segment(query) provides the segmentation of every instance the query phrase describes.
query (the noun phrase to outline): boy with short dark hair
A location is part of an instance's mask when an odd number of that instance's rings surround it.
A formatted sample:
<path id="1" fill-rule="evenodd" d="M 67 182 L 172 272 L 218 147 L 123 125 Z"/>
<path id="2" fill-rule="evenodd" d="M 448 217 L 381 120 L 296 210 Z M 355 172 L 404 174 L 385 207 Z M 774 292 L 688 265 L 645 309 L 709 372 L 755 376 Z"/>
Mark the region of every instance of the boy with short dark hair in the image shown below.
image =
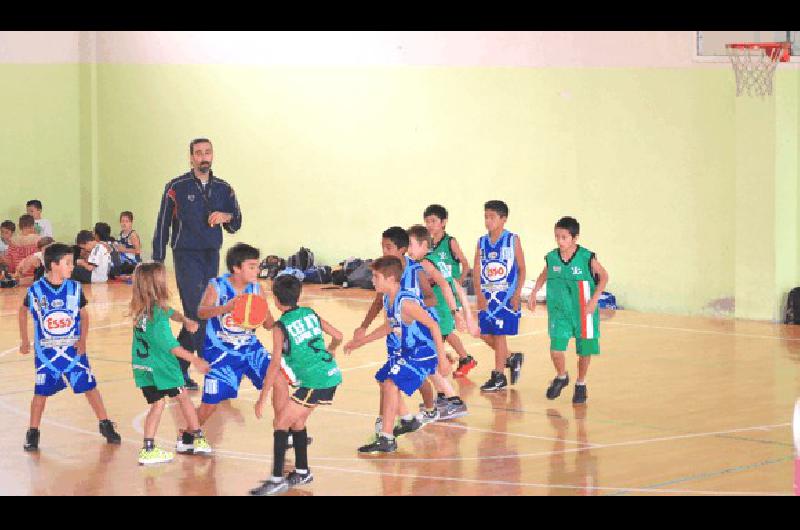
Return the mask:
<path id="1" fill-rule="evenodd" d="M 4 257 L 16 230 L 16 224 L 9 220 L 5 220 L 0 225 L 0 262 L 4 261 Z"/>
<path id="2" fill-rule="evenodd" d="M 383 453 L 397 451 L 397 445 L 393 427 L 395 418 L 400 414 L 401 391 L 410 396 L 422 386 L 429 375 L 435 372 L 439 363 L 446 363 L 443 341 L 434 310 L 425 306 L 421 298 L 411 290 L 403 289 L 401 282 L 404 268 L 401 260 L 395 256 L 383 256 L 372 263 L 373 280 L 376 290 L 383 295 L 386 320 L 384 324 L 369 334 L 353 340 L 345 346 L 345 354 L 370 342 L 388 336 L 394 337 L 399 349 L 377 373 L 376 378 L 381 385 L 382 419 L 381 430 L 372 441 L 358 449 L 362 453 Z"/>
<path id="3" fill-rule="evenodd" d="M 283 405 L 276 412 L 274 423 L 274 456 L 272 476 L 259 487 L 250 491 L 251 495 L 275 495 L 286 491 L 291 487 L 307 484 L 314 480 L 308 464 L 308 438 L 306 424 L 308 418 L 318 405 L 331 405 L 335 393 L 342 380 L 341 372 L 334 358 L 334 352 L 342 340 L 342 333 L 319 316 L 313 309 L 298 305 L 303 283 L 290 274 L 275 278 L 272 288 L 277 309 L 282 313 L 273 328 L 273 341 L 272 362 L 264 379 L 261 392 L 255 407 L 256 416 L 260 419 L 269 393 L 275 383 L 283 377 L 278 374 L 280 364 L 285 361 L 297 378 L 297 388 L 289 400 L 283 400 Z M 285 457 L 289 437 L 293 438 L 295 457 L 295 469 L 284 478 L 283 473 Z M 326 349 L 323 332 L 332 338 Z"/>
<path id="4" fill-rule="evenodd" d="M 120 223 L 121 229 L 118 240 L 114 245 L 115 249 L 119 252 L 121 260 L 120 274 L 132 274 L 137 264 L 141 262 L 141 242 L 137 232 L 133 228 L 133 213 L 129 211 L 123 211 L 120 215 Z"/>
<path id="5" fill-rule="evenodd" d="M 468 261 L 456 239 L 446 232 L 446 226 L 448 222 L 448 211 L 444 206 L 437 204 L 431 204 L 424 210 L 423 219 L 432 239 L 430 252 L 427 257 L 436 265 L 455 293 L 455 284 L 461 285 L 470 272 Z M 458 355 L 459 359 L 458 367 L 453 373 L 453 377 L 464 377 L 477 365 L 477 361 L 467 353 L 460 339 L 452 327 L 447 328 L 441 321 L 442 332 L 446 342 L 452 346 Z M 437 311 L 441 318 L 442 312 L 446 308 L 444 296 L 440 287 L 437 285 L 432 288 L 437 299 Z"/>
<path id="6" fill-rule="evenodd" d="M 427 228 L 421 225 L 415 225 L 408 229 L 409 240 L 408 255 L 423 268 L 427 280 L 442 293 L 442 303 L 437 302 L 434 309 L 438 317 L 437 321 L 444 340 L 456 328 L 455 319 L 457 315 L 472 322 L 469 304 L 463 289 L 458 290 L 452 281 L 448 282 L 429 256 L 432 240 Z M 445 377 L 449 368 L 449 363 L 444 363 L 437 371 L 430 375 L 431 382 L 438 393 L 436 403 L 440 420 L 454 419 L 468 414 L 466 405 L 455 392 L 451 384 Z M 454 304 L 457 293 L 462 294 L 461 306 L 456 311 L 452 311 L 448 305 Z M 476 328 L 475 335 L 479 335 Z"/>
<path id="7" fill-rule="evenodd" d="M 250 245 L 239 243 L 229 249 L 226 256 L 226 264 L 229 272 L 209 282 L 197 312 L 200 319 L 206 321 L 205 340 L 202 355 L 212 368 L 205 376 L 201 405 L 198 409 L 198 419 L 201 427 L 215 411 L 219 403 L 237 397 L 242 378 L 246 376 L 256 388 L 261 390 L 272 357 L 256 336 L 255 329 L 245 329 L 238 326 L 231 315 L 236 298 L 247 293 L 265 298 L 258 280 L 260 251 Z M 273 404 L 276 415 L 288 399 L 288 383 L 294 383 L 294 377 L 282 359 L 279 364 L 285 377 L 276 378 Z M 262 326 L 271 330 L 275 322 L 269 310 Z M 177 453 L 185 452 L 179 439 Z"/>
<path id="8" fill-rule="evenodd" d="M 506 367 L 511 369 L 511 384 L 515 384 L 519 378 L 523 357 L 521 353 L 509 354 L 506 336 L 517 336 L 520 316 L 520 293 L 525 281 L 525 261 L 519 237 L 504 228 L 509 214 L 508 206 L 501 200 L 490 200 L 484 204 L 484 218 L 487 234 L 479 238 L 474 257 L 473 279 L 476 290 L 481 338 L 495 351 L 495 366 L 490 378 L 481 388 L 482 391 L 492 392 L 504 389 L 509 385 L 504 372 Z"/>
<path id="9" fill-rule="evenodd" d="M 73 279 L 82 283 L 104 283 L 108 281 L 109 275 L 111 268 L 111 255 L 108 247 L 100 238 L 105 233 L 101 226 L 101 235 L 85 230 L 80 231 L 76 237 L 76 245 L 82 250 L 88 252 L 88 257 L 85 259 L 81 258 L 77 259 L 72 278 Z"/>
<path id="10" fill-rule="evenodd" d="M 17 277 L 19 281 L 26 280 L 38 281 L 45 274 L 44 259 L 44 250 L 50 245 L 55 243 L 52 237 L 41 237 L 37 245 L 38 251 L 24 259 L 17 268 Z"/>
<path id="11" fill-rule="evenodd" d="M 30 427 L 26 435 L 25 451 L 38 451 L 40 434 L 39 429 L 47 398 L 66 388 L 65 376 L 75 394 L 84 393 L 99 421 L 99 430 L 109 443 L 118 444 L 122 441 L 107 414 L 86 354 L 86 344 L 89 326 L 88 313 L 85 308 L 87 302 L 79 283 L 69 279 L 73 269 L 72 250 L 68 245 L 54 244 L 44 250 L 46 276 L 32 285 L 27 291 L 24 301 L 19 311 L 20 353 L 24 355 L 31 352 L 27 324 L 28 314 L 33 315 L 35 334 L 34 342 L 36 375 L 34 396 L 31 404 Z"/>
<path id="12" fill-rule="evenodd" d="M 570 381 L 565 365 L 565 353 L 570 339 L 575 338 L 576 350 L 578 357 L 578 374 L 573 397 L 573 404 L 584 404 L 588 398 L 585 381 L 592 355 L 599 355 L 599 314 L 597 303 L 608 282 L 608 273 L 598 261 L 595 253 L 577 244 L 581 226 L 573 217 L 563 217 L 555 225 L 554 230 L 557 247 L 545 256 L 545 266 L 538 278 L 528 301 L 528 309 L 535 311 L 535 295 L 547 282 L 547 294 L 548 330 L 551 341 L 551 356 L 557 375 L 547 390 L 546 397 L 551 400 L 557 398 Z"/>
<path id="13" fill-rule="evenodd" d="M 35 221 L 35 230 L 37 234 L 43 237 L 53 237 L 53 230 L 50 221 L 42 218 L 42 205 L 41 201 L 35 199 L 33 200 L 29 200 L 26 204 L 26 208 L 27 214 L 32 216 Z"/>
<path id="14" fill-rule="evenodd" d="M 38 251 L 37 245 L 39 241 L 40 237 L 35 231 L 35 222 L 32 216 L 25 214 L 19 217 L 18 225 L 19 229 L 19 233 L 12 237 L 8 248 L 6 252 L 5 260 L 8 266 L 10 272 L 15 273 L 17 268 L 24 259 Z"/>

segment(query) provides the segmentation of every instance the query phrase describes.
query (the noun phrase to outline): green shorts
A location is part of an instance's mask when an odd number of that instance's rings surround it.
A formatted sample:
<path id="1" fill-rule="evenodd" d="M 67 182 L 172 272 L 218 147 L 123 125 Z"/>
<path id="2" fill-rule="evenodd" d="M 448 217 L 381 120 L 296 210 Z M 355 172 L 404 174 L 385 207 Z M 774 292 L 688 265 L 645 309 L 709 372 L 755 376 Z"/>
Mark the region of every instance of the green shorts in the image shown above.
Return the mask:
<path id="1" fill-rule="evenodd" d="M 599 348 L 599 330 L 596 325 L 592 326 L 590 330 L 595 338 L 582 338 L 581 325 L 580 319 L 576 318 L 551 318 L 549 320 L 548 330 L 551 341 L 550 346 L 551 351 L 557 351 L 561 352 L 566 351 L 570 340 L 575 339 L 577 354 L 581 356 L 597 355 L 600 353 Z"/>
<path id="2" fill-rule="evenodd" d="M 439 322 L 438 322 L 442 336 L 445 337 L 452 333 L 455 328 L 455 320 L 449 308 L 446 304 L 442 305 L 436 305 L 435 310 L 439 318 Z"/>

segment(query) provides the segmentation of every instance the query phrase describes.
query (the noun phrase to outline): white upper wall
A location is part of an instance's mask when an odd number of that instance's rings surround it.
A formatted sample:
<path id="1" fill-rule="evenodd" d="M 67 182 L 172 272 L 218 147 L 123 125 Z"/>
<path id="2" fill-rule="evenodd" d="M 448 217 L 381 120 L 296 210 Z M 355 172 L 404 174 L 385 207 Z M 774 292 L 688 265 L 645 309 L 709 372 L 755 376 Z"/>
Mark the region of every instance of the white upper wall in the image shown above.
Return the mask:
<path id="1" fill-rule="evenodd" d="M 404 66 L 549 67 L 640 67 L 673 68 L 703 66 L 709 63 L 695 61 L 695 32 L 605 32 L 552 32 L 0 32 L 0 63 L 61 63 L 90 62 L 95 56 L 98 63 L 125 64 L 207 64 L 337 66 Z"/>
<path id="2" fill-rule="evenodd" d="M 79 44 L 80 32 L 32 32 L 15 31 L 11 32 L 0 32 L 0 63 L 37 64 L 62 63 L 76 63 L 80 62 Z"/>

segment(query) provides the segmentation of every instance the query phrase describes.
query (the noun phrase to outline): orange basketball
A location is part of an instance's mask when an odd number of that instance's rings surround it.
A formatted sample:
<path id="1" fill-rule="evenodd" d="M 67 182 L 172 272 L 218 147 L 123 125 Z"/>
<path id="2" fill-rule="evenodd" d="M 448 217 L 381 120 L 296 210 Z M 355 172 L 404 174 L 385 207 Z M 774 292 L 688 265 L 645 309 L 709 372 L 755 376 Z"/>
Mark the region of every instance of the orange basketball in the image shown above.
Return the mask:
<path id="1" fill-rule="evenodd" d="M 243 294 L 236 298 L 231 316 L 235 324 L 240 327 L 248 329 L 252 329 L 256 328 L 262 324 L 266 318 L 267 314 L 267 303 L 263 297 L 253 294 Z"/>

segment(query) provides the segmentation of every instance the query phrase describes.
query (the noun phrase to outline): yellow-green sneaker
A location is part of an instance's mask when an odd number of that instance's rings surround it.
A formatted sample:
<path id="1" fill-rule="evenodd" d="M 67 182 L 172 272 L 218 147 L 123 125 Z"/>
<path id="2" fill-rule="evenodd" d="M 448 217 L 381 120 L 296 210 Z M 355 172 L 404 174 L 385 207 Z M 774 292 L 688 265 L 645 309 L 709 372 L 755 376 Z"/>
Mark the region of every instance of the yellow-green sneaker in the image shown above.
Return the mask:
<path id="1" fill-rule="evenodd" d="M 196 436 L 193 443 L 193 454 L 210 454 L 213 452 L 212 448 L 204 436 Z"/>
<path id="2" fill-rule="evenodd" d="M 152 448 L 154 449 L 148 450 L 143 448 L 140 450 L 138 462 L 142 465 L 146 465 L 170 462 L 174 457 L 173 453 L 164 450 L 157 447 Z"/>

